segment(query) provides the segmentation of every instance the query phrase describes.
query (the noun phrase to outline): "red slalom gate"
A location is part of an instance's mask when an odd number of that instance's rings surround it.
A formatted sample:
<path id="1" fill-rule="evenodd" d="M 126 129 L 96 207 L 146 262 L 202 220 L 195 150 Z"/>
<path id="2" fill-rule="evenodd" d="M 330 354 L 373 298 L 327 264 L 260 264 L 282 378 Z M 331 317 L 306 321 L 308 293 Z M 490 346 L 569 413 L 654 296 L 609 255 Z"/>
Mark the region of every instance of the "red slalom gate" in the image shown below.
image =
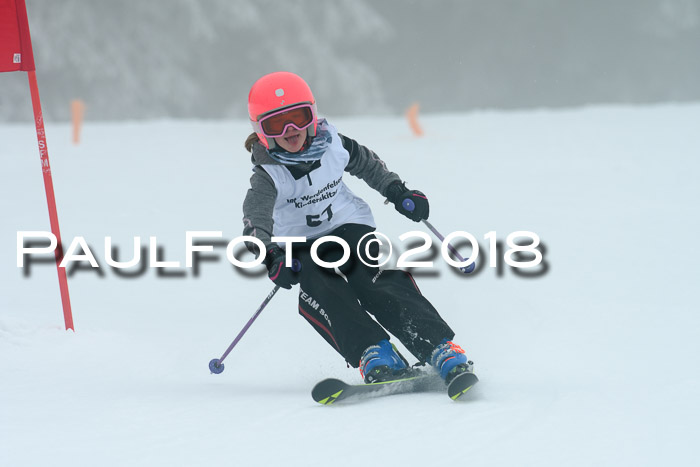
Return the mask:
<path id="1" fill-rule="evenodd" d="M 0 0 L 0 72 L 26 71 L 28 76 L 42 170 L 49 214 L 51 231 L 56 236 L 57 244 L 55 255 L 62 304 L 66 329 L 74 330 L 66 273 L 59 265 L 63 257 L 63 252 L 50 165 L 49 161 L 43 117 L 35 71 L 35 66 L 26 9 L 25 0 Z"/>

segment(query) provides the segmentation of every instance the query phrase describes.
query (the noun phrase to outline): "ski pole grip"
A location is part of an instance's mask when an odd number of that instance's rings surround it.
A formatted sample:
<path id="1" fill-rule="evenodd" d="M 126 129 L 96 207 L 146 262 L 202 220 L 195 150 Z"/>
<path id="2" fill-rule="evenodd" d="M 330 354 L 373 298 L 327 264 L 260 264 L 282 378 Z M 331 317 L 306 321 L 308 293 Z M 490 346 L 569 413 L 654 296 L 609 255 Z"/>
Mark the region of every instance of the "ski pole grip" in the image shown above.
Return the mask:
<path id="1" fill-rule="evenodd" d="M 414 201 L 409 198 L 405 198 L 402 202 L 402 207 L 406 210 L 410 212 L 413 212 L 415 208 L 415 204 Z"/>

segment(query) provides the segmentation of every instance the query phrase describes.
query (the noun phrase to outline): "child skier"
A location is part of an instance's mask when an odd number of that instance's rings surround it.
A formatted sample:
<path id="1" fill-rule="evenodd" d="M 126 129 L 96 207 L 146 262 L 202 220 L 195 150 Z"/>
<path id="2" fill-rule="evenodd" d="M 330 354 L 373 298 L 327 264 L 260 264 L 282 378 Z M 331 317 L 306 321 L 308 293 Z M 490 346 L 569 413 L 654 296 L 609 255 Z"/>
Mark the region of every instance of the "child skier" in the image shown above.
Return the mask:
<path id="1" fill-rule="evenodd" d="M 434 366 L 447 383 L 458 374 L 471 370 L 463 349 L 452 342 L 454 333 L 427 299 L 423 297 L 410 274 L 400 270 L 381 270 L 365 257 L 364 262 L 357 256 L 374 237 L 375 224 L 369 206 L 343 183 L 343 173 L 347 172 L 361 179 L 395 205 L 397 211 L 415 222 L 429 218 L 428 198 L 421 191 L 408 189 L 397 174 L 390 171 L 374 152 L 341 134 L 326 119 L 318 119 L 315 99 L 307 83 L 299 76 L 286 72 L 276 72 L 261 77 L 251 88 L 248 100 L 248 112 L 254 131 L 245 142 L 246 149 L 252 153 L 253 173 L 243 207 L 244 235 L 254 236 L 266 246 L 265 262 L 270 280 L 288 290 L 295 284 L 300 283 L 298 311 L 352 367 L 358 367 L 365 383 L 378 382 L 394 378 L 407 370 L 407 363 L 390 342 L 389 331 L 420 361 Z M 350 245 L 350 257 L 339 269 L 343 276 L 330 269 L 319 266 L 311 257 L 310 246 L 312 241 L 325 236 L 340 237 Z M 293 244 L 292 255 L 301 262 L 302 268 L 298 273 L 285 266 L 285 250 L 271 240 L 271 236 L 298 236 L 307 238 L 307 242 Z M 342 248 L 335 242 L 325 242 L 318 249 L 318 257 L 327 262 L 337 261 L 343 254 Z M 410 212 L 402 206 L 402 200 L 412 199 L 415 208 Z M 377 241 L 369 245 L 370 256 L 377 258 Z M 256 254 L 260 254 L 251 242 L 248 247 Z"/>

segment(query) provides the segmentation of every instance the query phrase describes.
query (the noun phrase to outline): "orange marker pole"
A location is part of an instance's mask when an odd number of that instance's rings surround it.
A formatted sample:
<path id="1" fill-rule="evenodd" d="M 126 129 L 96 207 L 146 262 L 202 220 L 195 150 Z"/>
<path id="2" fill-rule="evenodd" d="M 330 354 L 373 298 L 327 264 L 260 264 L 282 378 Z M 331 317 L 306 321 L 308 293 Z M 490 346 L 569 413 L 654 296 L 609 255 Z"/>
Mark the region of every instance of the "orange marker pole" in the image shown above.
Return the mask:
<path id="1" fill-rule="evenodd" d="M 71 102 L 71 106 L 73 129 L 73 144 L 77 146 L 80 142 L 80 138 L 82 122 L 84 114 L 85 106 L 84 102 L 81 100 L 74 100 Z"/>
<path id="2" fill-rule="evenodd" d="M 406 117 L 409 123 L 409 125 L 414 135 L 418 137 L 422 136 L 424 133 L 418 121 L 419 105 L 418 103 L 415 103 L 409 107 L 406 112 Z"/>

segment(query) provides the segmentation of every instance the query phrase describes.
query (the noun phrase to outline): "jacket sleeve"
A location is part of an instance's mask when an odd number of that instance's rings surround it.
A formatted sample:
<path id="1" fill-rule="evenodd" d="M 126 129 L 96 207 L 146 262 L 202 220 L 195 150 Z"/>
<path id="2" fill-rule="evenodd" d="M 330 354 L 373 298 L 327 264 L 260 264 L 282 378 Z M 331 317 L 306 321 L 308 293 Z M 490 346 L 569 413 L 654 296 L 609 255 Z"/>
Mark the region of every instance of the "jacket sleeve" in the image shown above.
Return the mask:
<path id="1" fill-rule="evenodd" d="M 262 241 L 266 248 L 272 243 L 271 239 L 273 228 L 273 213 L 277 192 L 273 180 L 261 166 L 255 166 L 253 175 L 250 180 L 251 187 L 247 192 L 243 205 L 243 225 L 244 223 L 243 235 L 252 236 L 257 238 Z M 247 241 L 246 245 L 247 249 L 257 255 L 258 250 L 255 244 Z"/>
<path id="2" fill-rule="evenodd" d="M 381 160 L 378 155 L 368 148 L 361 145 L 356 141 L 341 134 L 340 136 L 343 146 L 350 154 L 350 158 L 345 170 L 352 175 L 364 180 L 369 186 L 379 192 L 382 196 L 386 196 L 388 187 L 396 182 L 401 182 L 401 178 L 395 173 L 389 170 L 384 161 Z"/>

